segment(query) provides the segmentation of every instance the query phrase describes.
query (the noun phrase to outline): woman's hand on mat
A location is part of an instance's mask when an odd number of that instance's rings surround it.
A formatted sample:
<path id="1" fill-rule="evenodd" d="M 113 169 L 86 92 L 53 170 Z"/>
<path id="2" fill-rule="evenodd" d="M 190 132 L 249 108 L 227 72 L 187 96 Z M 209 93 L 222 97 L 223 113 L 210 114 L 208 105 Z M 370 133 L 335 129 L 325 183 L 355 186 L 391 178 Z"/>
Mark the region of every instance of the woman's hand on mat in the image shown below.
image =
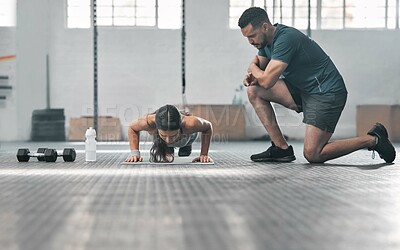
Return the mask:
<path id="1" fill-rule="evenodd" d="M 192 160 L 192 162 L 201 162 L 203 163 L 210 162 L 214 161 L 207 155 L 200 155 L 200 156 L 195 158 L 195 159 Z"/>
<path id="2" fill-rule="evenodd" d="M 140 156 L 132 156 L 128 157 L 125 161 L 126 162 L 140 162 L 138 161 L 142 162 L 143 160 L 144 159 Z"/>

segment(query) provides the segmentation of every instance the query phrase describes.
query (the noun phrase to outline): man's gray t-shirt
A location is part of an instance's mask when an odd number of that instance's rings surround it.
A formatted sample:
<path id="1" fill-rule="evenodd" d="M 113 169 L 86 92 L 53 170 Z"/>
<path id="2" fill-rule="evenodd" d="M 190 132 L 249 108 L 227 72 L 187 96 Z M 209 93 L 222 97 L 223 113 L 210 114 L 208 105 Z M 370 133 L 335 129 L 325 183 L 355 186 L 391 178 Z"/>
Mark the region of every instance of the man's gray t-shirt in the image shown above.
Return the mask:
<path id="1" fill-rule="evenodd" d="M 322 49 L 317 43 L 298 30 L 294 28 L 279 24 L 275 24 L 276 30 L 272 45 L 259 50 L 258 55 L 269 59 L 278 60 L 287 63 L 288 66 L 282 74 L 287 81 L 294 87 L 305 93 L 310 94 L 339 93 L 347 93 L 343 78 L 328 55 Z"/>

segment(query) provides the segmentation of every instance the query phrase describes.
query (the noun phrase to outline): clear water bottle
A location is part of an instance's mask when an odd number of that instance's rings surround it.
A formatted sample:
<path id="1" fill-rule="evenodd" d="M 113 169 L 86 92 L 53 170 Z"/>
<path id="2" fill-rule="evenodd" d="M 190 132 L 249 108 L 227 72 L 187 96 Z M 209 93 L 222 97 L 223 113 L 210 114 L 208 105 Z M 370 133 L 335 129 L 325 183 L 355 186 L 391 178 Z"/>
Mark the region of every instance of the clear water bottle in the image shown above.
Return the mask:
<path id="1" fill-rule="evenodd" d="M 242 103 L 242 86 L 238 87 L 240 88 L 235 89 L 235 93 L 234 97 L 232 101 L 232 104 L 241 105 Z"/>
<path id="2" fill-rule="evenodd" d="M 85 157 L 86 161 L 96 161 L 96 145 L 97 143 L 95 137 L 96 139 L 96 130 L 91 127 L 87 129 L 85 135 L 86 138 L 85 143 Z"/>

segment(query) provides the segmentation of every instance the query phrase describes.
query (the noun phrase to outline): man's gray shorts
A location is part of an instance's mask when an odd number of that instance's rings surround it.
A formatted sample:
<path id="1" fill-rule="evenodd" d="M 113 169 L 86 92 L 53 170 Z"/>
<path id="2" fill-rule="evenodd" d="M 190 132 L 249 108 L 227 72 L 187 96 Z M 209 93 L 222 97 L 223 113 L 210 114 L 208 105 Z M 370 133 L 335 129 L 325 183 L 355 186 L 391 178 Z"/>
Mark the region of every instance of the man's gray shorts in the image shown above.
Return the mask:
<path id="1" fill-rule="evenodd" d="M 322 130 L 328 132 L 333 133 L 343 110 L 347 99 L 347 92 L 339 93 L 311 94 L 302 93 L 290 84 L 286 82 L 286 84 L 300 112 L 303 112 L 303 123 L 309 124 L 321 129 Z"/>

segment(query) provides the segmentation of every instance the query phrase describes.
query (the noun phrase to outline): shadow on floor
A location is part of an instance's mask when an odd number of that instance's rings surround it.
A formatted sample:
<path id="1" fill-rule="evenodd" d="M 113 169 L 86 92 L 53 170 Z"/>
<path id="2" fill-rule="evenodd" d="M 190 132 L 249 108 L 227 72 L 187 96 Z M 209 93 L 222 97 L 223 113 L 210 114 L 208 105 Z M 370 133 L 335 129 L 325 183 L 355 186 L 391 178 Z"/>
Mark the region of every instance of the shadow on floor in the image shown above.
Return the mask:
<path id="1" fill-rule="evenodd" d="M 306 169 L 310 169 L 314 167 L 351 167 L 358 168 L 362 170 L 375 170 L 385 166 L 394 165 L 394 163 L 389 163 L 371 164 L 341 164 L 323 163 L 305 163 L 307 164 L 303 164 Z"/>

